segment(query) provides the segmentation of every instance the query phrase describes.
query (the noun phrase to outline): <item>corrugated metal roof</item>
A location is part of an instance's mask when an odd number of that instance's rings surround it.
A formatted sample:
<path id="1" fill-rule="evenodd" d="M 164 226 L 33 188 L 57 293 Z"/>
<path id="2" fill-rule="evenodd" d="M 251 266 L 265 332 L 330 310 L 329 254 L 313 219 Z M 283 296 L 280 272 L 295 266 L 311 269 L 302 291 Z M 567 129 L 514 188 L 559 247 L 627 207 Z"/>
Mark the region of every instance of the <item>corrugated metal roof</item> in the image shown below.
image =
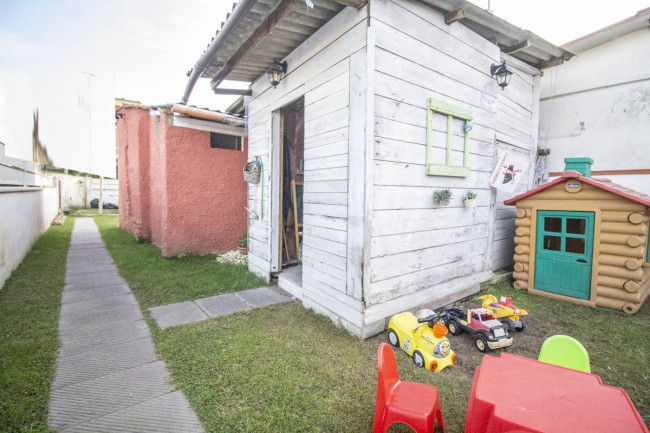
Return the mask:
<path id="1" fill-rule="evenodd" d="M 282 60 L 346 6 L 334 0 L 313 0 L 314 7 L 310 8 L 301 0 L 287 15 L 283 17 L 271 31 L 246 55 L 240 61 L 225 78 L 230 80 L 252 82 L 266 72 L 273 63 L 274 59 Z M 445 14 L 463 9 L 463 17 L 459 21 L 472 30 L 495 43 L 506 53 L 534 67 L 541 68 L 558 64 L 572 57 L 571 53 L 550 43 L 529 31 L 523 30 L 465 0 L 420 0 Z M 207 68 L 200 74 L 204 78 L 215 78 L 223 66 L 279 4 L 282 0 L 256 0 L 252 7 L 227 37 L 223 44 L 209 61 Z"/>
<path id="2" fill-rule="evenodd" d="M 502 51 L 532 66 L 541 69 L 559 64 L 573 57 L 572 53 L 545 40 L 532 32 L 522 29 L 495 15 L 465 0 L 421 0 L 446 14 L 462 9 L 463 17 L 458 21 L 480 35 L 498 45 Z"/>
<path id="3" fill-rule="evenodd" d="M 314 7 L 310 8 L 302 1 L 274 27 L 272 31 L 238 64 L 228 76 L 229 80 L 252 82 L 267 71 L 275 59 L 281 60 L 285 57 L 344 8 L 346 7 L 332 0 L 319 0 L 314 2 Z M 209 65 L 202 74 L 202 78 L 213 78 L 219 71 L 222 65 L 231 57 L 275 7 L 279 4 L 281 0 L 258 0 L 233 32 L 224 45 L 210 61 Z"/>

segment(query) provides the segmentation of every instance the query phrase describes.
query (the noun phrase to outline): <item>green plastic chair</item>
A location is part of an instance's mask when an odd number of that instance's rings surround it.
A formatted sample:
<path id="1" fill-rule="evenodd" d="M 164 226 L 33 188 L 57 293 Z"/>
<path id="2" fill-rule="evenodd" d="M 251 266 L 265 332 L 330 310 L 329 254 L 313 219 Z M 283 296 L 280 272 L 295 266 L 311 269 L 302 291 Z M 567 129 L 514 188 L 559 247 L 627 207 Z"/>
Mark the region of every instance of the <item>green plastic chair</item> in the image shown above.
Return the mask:
<path id="1" fill-rule="evenodd" d="M 541 347 L 538 359 L 539 361 L 572 369 L 589 373 L 591 373 L 589 357 L 588 353 L 582 344 L 574 338 L 564 335 L 555 335 L 546 339 Z"/>

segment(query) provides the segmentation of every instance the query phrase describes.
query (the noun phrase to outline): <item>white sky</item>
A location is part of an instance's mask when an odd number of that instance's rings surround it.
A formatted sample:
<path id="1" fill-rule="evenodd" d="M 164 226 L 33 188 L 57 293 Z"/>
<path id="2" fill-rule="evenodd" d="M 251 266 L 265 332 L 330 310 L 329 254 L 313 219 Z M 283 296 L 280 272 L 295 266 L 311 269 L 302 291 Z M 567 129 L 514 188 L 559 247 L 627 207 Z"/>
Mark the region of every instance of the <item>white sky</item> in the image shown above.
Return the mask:
<path id="1" fill-rule="evenodd" d="M 180 101 L 187 81 L 186 73 L 194 64 L 232 7 L 233 0 L 69 0 L 0 0 L 0 68 L 17 71 L 80 70 L 101 75 L 114 75 L 116 85 L 116 96 L 140 101 L 146 104 L 160 104 Z M 520 27 L 530 30 L 553 43 L 562 44 L 633 15 L 639 10 L 649 6 L 649 0 L 537 0 L 491 0 L 491 9 L 497 15 Z M 207 79 L 200 79 L 190 99 L 190 104 L 217 109 L 225 109 L 236 97 L 213 95 Z M 488 0 L 472 0 L 481 7 L 487 8 Z"/>

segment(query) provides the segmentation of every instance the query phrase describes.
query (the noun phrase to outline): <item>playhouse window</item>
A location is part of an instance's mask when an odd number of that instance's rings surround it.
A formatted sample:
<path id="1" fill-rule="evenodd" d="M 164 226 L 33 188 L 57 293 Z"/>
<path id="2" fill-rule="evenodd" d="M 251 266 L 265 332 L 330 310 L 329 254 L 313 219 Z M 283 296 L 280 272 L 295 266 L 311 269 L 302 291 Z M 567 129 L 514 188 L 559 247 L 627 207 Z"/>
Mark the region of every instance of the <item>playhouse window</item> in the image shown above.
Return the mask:
<path id="1" fill-rule="evenodd" d="M 580 238 L 566 237 L 566 252 L 581 254 L 585 253 L 585 238 Z"/>
<path id="2" fill-rule="evenodd" d="M 542 243 L 543 250 L 583 255 L 587 254 L 588 242 L 587 236 L 588 222 L 587 218 L 568 216 L 550 216 L 544 215 L 540 221 L 541 229 L 540 235 L 543 234 Z"/>
<path id="3" fill-rule="evenodd" d="M 562 219 L 560 218 L 546 217 L 544 223 L 544 231 L 549 232 L 561 232 L 562 223 Z"/>
<path id="4" fill-rule="evenodd" d="M 585 234 L 586 228 L 586 219 L 581 219 L 567 218 L 567 227 L 566 232 L 572 234 Z"/>
<path id="5" fill-rule="evenodd" d="M 431 98 L 428 101 L 427 120 L 426 175 L 461 177 L 466 177 L 470 175 L 469 156 L 469 135 L 471 128 L 472 113 L 470 109 L 457 106 Z M 433 143 L 439 133 L 434 130 L 434 123 L 443 122 L 445 118 L 441 117 L 446 115 L 446 124 L 442 123 L 438 128 L 445 131 L 446 141 L 444 164 L 435 164 L 431 162 L 435 151 L 440 149 L 433 147 Z M 462 165 L 454 164 L 454 154 L 460 154 L 459 149 L 454 149 L 455 139 L 462 137 Z"/>
<path id="6" fill-rule="evenodd" d="M 544 238 L 544 249 L 546 250 L 557 251 L 561 251 L 561 237 L 555 236 L 549 236 L 545 235 Z"/>

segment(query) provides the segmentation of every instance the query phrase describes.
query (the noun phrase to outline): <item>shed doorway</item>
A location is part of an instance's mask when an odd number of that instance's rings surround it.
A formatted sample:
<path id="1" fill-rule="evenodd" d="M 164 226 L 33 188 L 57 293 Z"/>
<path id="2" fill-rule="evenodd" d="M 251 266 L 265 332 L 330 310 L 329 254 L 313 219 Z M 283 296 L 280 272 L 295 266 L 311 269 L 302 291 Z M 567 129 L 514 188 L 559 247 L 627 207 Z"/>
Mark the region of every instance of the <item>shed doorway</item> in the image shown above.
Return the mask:
<path id="1" fill-rule="evenodd" d="M 538 211 L 535 259 L 535 289 L 579 299 L 589 300 L 591 292 L 591 283 L 593 248 L 594 212 Z"/>
<path id="2" fill-rule="evenodd" d="M 281 270 L 299 266 L 301 262 L 301 256 L 303 217 L 304 160 L 304 98 L 301 98 L 280 109 L 280 123 L 279 132 L 281 140 L 279 140 L 279 187 L 280 202 L 278 231 L 279 261 Z"/>

